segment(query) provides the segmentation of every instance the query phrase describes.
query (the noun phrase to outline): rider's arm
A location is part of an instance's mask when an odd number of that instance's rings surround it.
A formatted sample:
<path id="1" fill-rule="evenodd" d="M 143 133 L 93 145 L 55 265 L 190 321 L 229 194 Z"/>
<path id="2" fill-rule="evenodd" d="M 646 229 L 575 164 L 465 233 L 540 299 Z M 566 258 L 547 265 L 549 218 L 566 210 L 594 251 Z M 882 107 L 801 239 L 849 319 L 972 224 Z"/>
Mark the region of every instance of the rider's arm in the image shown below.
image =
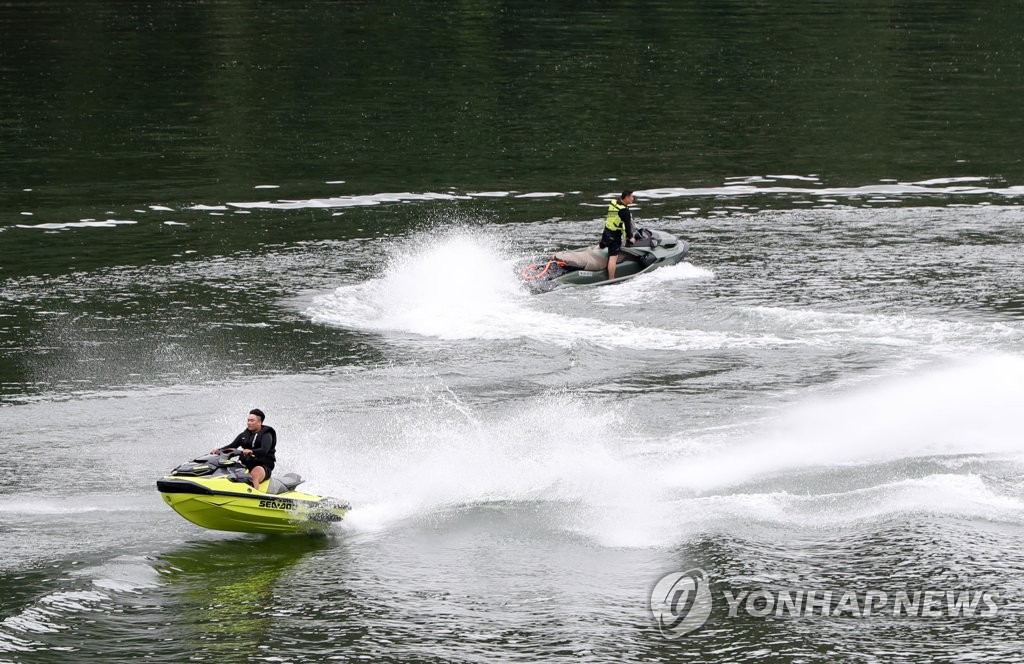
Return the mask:
<path id="1" fill-rule="evenodd" d="M 618 215 L 625 225 L 627 241 L 632 242 L 634 237 L 635 231 L 630 211 L 628 207 L 618 210 Z"/>
<path id="2" fill-rule="evenodd" d="M 228 453 L 241 447 L 245 437 L 245 431 L 237 436 L 235 438 L 231 443 L 225 446 L 216 449 L 211 453 Z"/>

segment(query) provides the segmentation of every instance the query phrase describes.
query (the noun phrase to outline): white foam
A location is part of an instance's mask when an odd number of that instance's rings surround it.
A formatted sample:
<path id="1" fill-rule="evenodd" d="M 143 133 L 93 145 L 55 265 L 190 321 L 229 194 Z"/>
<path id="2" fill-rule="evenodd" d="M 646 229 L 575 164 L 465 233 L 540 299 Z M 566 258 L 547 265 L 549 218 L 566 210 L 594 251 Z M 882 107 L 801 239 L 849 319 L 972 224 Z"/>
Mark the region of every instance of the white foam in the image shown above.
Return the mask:
<path id="1" fill-rule="evenodd" d="M 893 378 L 829 399 L 813 399 L 791 409 L 775 420 L 716 454 L 680 461 L 664 469 L 663 477 L 667 484 L 703 491 L 739 484 L 759 475 L 810 467 L 880 462 L 903 458 L 959 454 L 1024 454 L 1024 440 L 1019 436 L 1018 424 L 1009 416 L 1024 399 L 1024 358 L 1000 356 L 973 359 L 967 362 L 906 377 Z"/>
<path id="2" fill-rule="evenodd" d="M 926 345 L 938 350 L 945 348 L 960 350 L 964 342 L 970 342 L 975 348 L 981 343 L 1004 344 L 1024 339 L 1024 329 L 999 322 L 985 322 L 965 320 L 947 320 L 899 314 L 871 314 L 832 312 L 809 309 L 798 309 L 759 306 L 745 310 L 748 315 L 761 320 L 771 329 L 795 334 L 807 340 L 822 344 L 847 346 L 854 344 L 906 346 Z"/>
<path id="3" fill-rule="evenodd" d="M 702 187 L 698 188 L 670 187 L 642 190 L 635 193 L 642 199 L 658 199 L 696 197 L 723 197 L 761 195 L 787 195 L 838 198 L 867 198 L 875 196 L 897 199 L 910 196 L 986 195 L 1013 198 L 1024 195 L 1024 186 L 995 187 L 977 186 L 959 186 L 952 181 L 946 182 L 947 186 L 934 186 L 939 181 L 927 181 L 923 183 L 882 183 L 853 187 L 817 187 L 813 188 L 786 186 L 753 186 L 766 180 L 752 179 L 716 187 Z M 774 180 L 782 176 L 767 176 Z"/>
<path id="4" fill-rule="evenodd" d="M 397 203 L 442 200 L 455 200 L 468 197 L 445 193 L 424 192 L 426 193 L 396 192 L 364 195 L 308 199 L 302 200 L 260 201 L 248 202 L 230 202 L 227 206 L 245 209 L 274 209 L 281 210 L 315 208 L 339 208 L 373 206 L 385 203 Z M 196 206 L 190 209 L 228 209 L 203 206 Z"/>
<path id="5" fill-rule="evenodd" d="M 774 175 L 770 174 L 765 177 L 772 180 L 794 180 L 812 182 L 820 181 L 818 177 L 813 175 L 809 176 L 795 175 Z"/>
<path id="6" fill-rule="evenodd" d="M 597 301 L 610 306 L 629 306 L 644 302 L 653 302 L 664 295 L 660 289 L 666 284 L 680 281 L 714 279 L 714 271 L 684 262 L 674 265 L 658 268 L 611 287 L 598 289 Z"/>
<path id="7" fill-rule="evenodd" d="M 91 220 L 83 220 L 78 222 L 48 223 L 29 225 L 19 224 L 15 227 L 26 229 L 55 230 L 66 230 L 76 228 L 109 228 L 121 225 L 128 225 L 139 223 L 133 220 L 122 220 L 108 219 L 103 221 Z"/>
<path id="8" fill-rule="evenodd" d="M 769 194 L 809 198 L 800 204 L 842 199 L 875 198 L 874 202 L 896 201 L 909 196 L 976 196 L 987 195 L 1014 198 L 1024 195 L 1024 186 L 986 186 L 987 178 L 973 177 L 938 178 L 916 182 L 887 181 L 855 187 L 820 187 L 820 178 L 816 176 L 778 174 L 774 175 L 727 178 L 723 186 L 694 188 L 671 187 L 637 190 L 638 197 L 651 200 L 693 197 L 732 197 Z M 410 203 L 436 201 L 466 200 L 485 197 L 531 199 L 557 198 L 566 196 L 566 192 L 548 191 L 527 192 L 491 191 L 462 193 L 449 192 L 384 192 L 368 194 L 290 200 L 233 202 L 222 205 L 197 204 L 186 209 L 193 210 L 223 210 L 229 207 L 245 209 L 297 209 L 342 208 L 374 206 L 389 203 Z M 254 189 L 277 189 L 279 185 L 254 185 Z M 579 205 L 599 207 L 603 204 L 581 201 Z M 344 184 L 345 180 L 334 180 L 324 183 L 330 185 Z M 604 200 L 620 192 L 609 192 L 599 197 Z M 813 186 L 798 186 L 800 182 Z"/>
<path id="9" fill-rule="evenodd" d="M 979 177 L 956 177 L 936 178 L 910 183 L 922 186 L 931 186 L 945 184 L 949 184 L 961 182 L 982 182 L 987 181 L 987 178 Z"/>
<path id="10" fill-rule="evenodd" d="M 430 519 L 474 505 L 494 504 L 509 510 L 529 509 L 547 527 L 562 529 L 611 547 L 669 547 L 695 532 L 728 528 L 736 524 L 780 524 L 800 528 L 835 528 L 914 512 L 1024 523 L 1024 495 L 1007 495 L 970 470 L 973 464 L 993 461 L 993 455 L 1024 456 L 1008 403 L 1024 396 L 1024 360 L 998 357 L 897 380 L 825 401 L 803 402 L 772 424 L 768 431 L 737 440 L 732 429 L 665 438 L 644 430 L 629 407 L 618 409 L 599 399 L 554 392 L 482 414 L 442 385 L 434 387 L 420 403 L 384 414 L 352 436 L 347 450 L 299 450 L 298 457 L 320 457 L 321 465 L 346 469 L 340 477 L 317 477 L 310 482 L 350 499 L 355 506 L 345 527 L 362 533 L 386 530 L 407 519 Z M 907 466 L 888 466 L 898 459 L 932 471 L 906 478 Z M 958 463 L 938 463 L 957 455 L 969 455 Z M 808 484 L 803 479 L 812 467 L 818 469 Z M 311 435 L 311 447 L 326 435 Z"/>
<path id="11" fill-rule="evenodd" d="M 805 528 L 839 528 L 858 523 L 873 522 L 905 514 L 925 514 L 1007 521 L 1017 523 L 1024 521 L 1024 500 L 997 493 L 976 475 L 936 474 L 923 477 L 881 483 L 873 486 L 846 491 L 805 494 L 796 494 L 786 491 L 767 493 L 734 493 L 681 499 L 675 503 L 675 513 L 684 517 L 672 523 L 665 540 L 666 545 L 688 530 L 707 528 L 716 530 L 733 528 L 737 523 L 782 525 Z"/>
<path id="12" fill-rule="evenodd" d="M 832 530 L 862 523 L 876 522 L 908 514 L 939 515 L 970 519 L 1000 520 L 1017 524 L 1024 522 L 1024 501 L 997 493 L 978 476 L 947 474 L 895 481 L 847 491 L 797 494 L 788 491 L 728 493 L 667 500 L 636 501 L 625 510 L 621 504 L 587 505 L 587 517 L 569 529 L 605 546 L 630 548 L 672 546 L 698 532 L 735 532 L 741 527 L 784 526 L 788 528 Z"/>
<path id="13" fill-rule="evenodd" d="M 27 608 L 18 614 L 4 619 L 0 624 L 3 628 L 23 633 L 54 633 L 69 627 L 60 622 L 63 614 L 93 611 L 97 610 L 97 605 L 110 599 L 107 594 L 97 591 L 62 591 L 45 595 L 38 600 L 36 605 Z"/>

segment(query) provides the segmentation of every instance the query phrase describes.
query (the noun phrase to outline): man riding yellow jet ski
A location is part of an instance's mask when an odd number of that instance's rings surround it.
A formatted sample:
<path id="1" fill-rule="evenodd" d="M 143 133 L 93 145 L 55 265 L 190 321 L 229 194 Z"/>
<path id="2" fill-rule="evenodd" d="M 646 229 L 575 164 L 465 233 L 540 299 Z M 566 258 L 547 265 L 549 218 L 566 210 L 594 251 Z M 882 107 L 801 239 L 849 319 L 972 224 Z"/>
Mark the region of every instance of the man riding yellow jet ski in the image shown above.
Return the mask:
<path id="1" fill-rule="evenodd" d="M 295 491 L 302 480 L 298 474 L 290 473 L 278 477 L 272 474 L 275 463 L 276 431 L 263 423 L 265 415 L 261 409 L 252 409 L 248 414 L 246 427 L 227 447 L 211 450 L 210 454 L 179 466 L 167 476 L 157 481 L 157 487 L 164 499 L 179 515 L 196 524 L 209 529 L 270 534 L 304 532 L 323 530 L 332 522 L 341 521 L 350 508 L 346 502 Z"/>
<path id="2" fill-rule="evenodd" d="M 269 534 L 321 532 L 343 519 L 350 507 L 347 502 L 297 491 L 296 487 L 304 480 L 294 472 L 275 476 L 261 483 L 258 490 L 252 487 L 249 473 L 237 458 L 241 452 L 236 451 L 206 455 L 179 466 L 157 482 L 157 487 L 166 503 L 180 515 L 191 522 L 208 529 Z"/>

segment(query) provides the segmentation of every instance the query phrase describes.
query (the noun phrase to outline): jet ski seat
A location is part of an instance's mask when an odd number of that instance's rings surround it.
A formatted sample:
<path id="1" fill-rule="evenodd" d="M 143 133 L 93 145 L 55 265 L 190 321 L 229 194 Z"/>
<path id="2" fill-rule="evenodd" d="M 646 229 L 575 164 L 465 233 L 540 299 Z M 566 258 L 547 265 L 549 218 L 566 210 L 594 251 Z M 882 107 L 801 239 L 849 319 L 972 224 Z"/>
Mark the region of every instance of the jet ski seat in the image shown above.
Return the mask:
<path id="1" fill-rule="evenodd" d="M 653 249 L 660 246 L 667 248 L 674 248 L 678 243 L 677 239 L 665 233 L 657 234 L 648 229 L 639 229 L 635 235 L 633 247 Z"/>
<path id="2" fill-rule="evenodd" d="M 273 495 L 281 494 L 293 490 L 304 481 L 301 476 L 295 473 L 286 473 L 280 476 L 272 476 L 269 482 L 267 493 Z"/>
<path id="3" fill-rule="evenodd" d="M 597 271 L 607 269 L 608 259 L 607 251 L 583 249 L 585 250 L 559 252 L 554 254 L 554 258 L 572 267 L 589 271 Z"/>

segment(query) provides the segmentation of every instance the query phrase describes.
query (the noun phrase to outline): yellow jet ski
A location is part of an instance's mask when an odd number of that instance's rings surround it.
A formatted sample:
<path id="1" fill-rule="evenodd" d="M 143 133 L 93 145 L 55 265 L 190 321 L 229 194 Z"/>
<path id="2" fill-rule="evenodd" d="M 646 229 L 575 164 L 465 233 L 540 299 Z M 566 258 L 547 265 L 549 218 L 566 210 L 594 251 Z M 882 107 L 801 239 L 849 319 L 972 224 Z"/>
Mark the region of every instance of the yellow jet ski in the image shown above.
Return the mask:
<path id="1" fill-rule="evenodd" d="M 195 524 L 207 529 L 264 534 L 313 533 L 326 531 L 331 524 L 342 520 L 351 507 L 347 502 L 297 491 L 296 487 L 304 480 L 295 473 L 275 475 L 261 484 L 259 490 L 253 489 L 248 471 L 236 458 L 237 452 L 227 454 L 213 454 L 197 458 L 176 468 L 167 476 L 157 481 L 157 487 L 167 504 L 181 516 Z"/>

